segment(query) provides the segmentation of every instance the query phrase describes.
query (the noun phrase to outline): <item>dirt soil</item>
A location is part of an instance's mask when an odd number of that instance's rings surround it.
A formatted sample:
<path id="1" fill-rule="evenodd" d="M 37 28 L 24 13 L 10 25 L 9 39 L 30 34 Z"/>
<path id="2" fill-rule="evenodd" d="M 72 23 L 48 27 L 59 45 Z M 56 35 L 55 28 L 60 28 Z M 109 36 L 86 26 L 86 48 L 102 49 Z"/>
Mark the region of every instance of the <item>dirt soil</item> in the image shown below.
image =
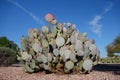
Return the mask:
<path id="1" fill-rule="evenodd" d="M 120 80 L 120 76 L 119 72 L 115 71 L 100 71 L 94 70 L 89 74 L 60 74 L 54 73 L 46 74 L 43 72 L 33 73 L 31 74 L 25 73 L 22 67 L 0 67 L 0 80 Z"/>

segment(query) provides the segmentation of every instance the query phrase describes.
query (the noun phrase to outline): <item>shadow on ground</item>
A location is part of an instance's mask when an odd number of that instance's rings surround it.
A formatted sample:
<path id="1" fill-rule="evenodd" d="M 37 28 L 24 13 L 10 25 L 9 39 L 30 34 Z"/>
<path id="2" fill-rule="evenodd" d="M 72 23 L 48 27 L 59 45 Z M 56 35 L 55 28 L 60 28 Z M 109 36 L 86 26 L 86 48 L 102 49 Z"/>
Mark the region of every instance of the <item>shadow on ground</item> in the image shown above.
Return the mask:
<path id="1" fill-rule="evenodd" d="M 110 71 L 111 73 L 111 70 L 114 74 L 119 75 L 120 75 L 120 64 L 98 64 L 92 68 L 94 69 L 92 70 L 101 71 L 108 71 L 106 72 Z"/>

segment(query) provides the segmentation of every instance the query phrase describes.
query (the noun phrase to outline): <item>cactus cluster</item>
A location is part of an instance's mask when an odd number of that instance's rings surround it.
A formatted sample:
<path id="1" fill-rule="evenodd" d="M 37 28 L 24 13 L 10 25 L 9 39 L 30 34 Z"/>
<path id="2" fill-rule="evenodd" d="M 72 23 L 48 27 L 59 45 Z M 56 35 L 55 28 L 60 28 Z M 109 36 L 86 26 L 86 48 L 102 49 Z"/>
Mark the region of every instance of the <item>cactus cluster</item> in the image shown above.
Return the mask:
<path id="1" fill-rule="evenodd" d="M 28 36 L 26 37 L 22 37 L 21 42 L 22 48 L 21 52 L 17 55 L 19 60 L 22 60 L 24 63 L 24 67 L 25 71 L 30 73 L 42 70 L 46 70 L 52 72 L 56 72 L 60 71 L 65 73 L 69 73 L 73 72 L 77 73 L 78 72 L 84 72 L 82 73 L 90 72 L 92 68 L 96 62 L 98 55 L 99 57 L 99 52 L 96 46 L 95 45 L 94 40 L 91 40 L 87 39 L 87 33 L 80 33 L 80 31 L 79 30 L 75 30 L 76 26 L 75 24 L 71 25 L 71 23 L 64 24 L 60 23 L 58 23 L 54 16 L 51 14 L 47 14 L 45 17 L 45 19 L 48 23 L 48 27 L 44 26 L 42 27 L 42 31 L 41 31 L 38 29 L 30 29 L 28 32 Z M 50 29 L 51 23 L 53 27 L 51 28 Z"/>

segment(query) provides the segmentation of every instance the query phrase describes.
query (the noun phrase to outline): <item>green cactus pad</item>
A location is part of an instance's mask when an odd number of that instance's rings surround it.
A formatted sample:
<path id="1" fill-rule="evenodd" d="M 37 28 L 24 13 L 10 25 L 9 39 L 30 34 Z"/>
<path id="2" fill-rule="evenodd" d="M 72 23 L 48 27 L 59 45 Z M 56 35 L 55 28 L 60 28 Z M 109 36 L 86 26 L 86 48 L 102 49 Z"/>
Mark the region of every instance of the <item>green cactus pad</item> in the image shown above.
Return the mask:
<path id="1" fill-rule="evenodd" d="M 76 55 L 75 53 L 71 53 L 70 56 L 70 60 L 74 62 L 77 62 Z"/>
<path id="2" fill-rule="evenodd" d="M 67 50 L 69 49 L 65 46 L 64 46 L 60 48 L 60 55 L 63 56 L 65 50 Z"/>
<path id="3" fill-rule="evenodd" d="M 83 68 L 83 63 L 84 61 L 83 60 L 79 62 L 78 65 L 80 70 L 84 69 Z"/>
<path id="4" fill-rule="evenodd" d="M 28 42 L 28 38 L 26 37 L 22 37 L 21 41 L 22 49 L 25 51 L 27 51 L 27 49 L 29 46 Z"/>
<path id="5" fill-rule="evenodd" d="M 64 45 L 65 41 L 66 40 L 62 37 L 57 37 L 56 39 L 56 43 L 58 47 L 60 47 Z"/>
<path id="6" fill-rule="evenodd" d="M 37 37 L 37 33 L 35 32 L 34 31 L 33 35 L 36 39 Z"/>
<path id="7" fill-rule="evenodd" d="M 80 51 L 77 51 L 76 55 L 80 56 L 84 56 L 85 54 L 83 50 L 78 50 Z"/>
<path id="8" fill-rule="evenodd" d="M 92 60 L 88 59 L 86 59 L 83 63 L 83 69 L 85 69 L 85 71 L 90 71 L 92 68 L 93 64 Z"/>
<path id="9" fill-rule="evenodd" d="M 47 63 L 48 61 L 47 62 L 47 57 L 46 56 L 42 54 L 41 57 L 43 63 Z"/>
<path id="10" fill-rule="evenodd" d="M 41 44 L 35 43 L 32 45 L 33 50 L 36 52 L 42 52 L 42 47 L 39 45 Z"/>
<path id="11" fill-rule="evenodd" d="M 58 63 L 58 59 L 59 61 L 58 57 L 53 57 L 53 61 L 51 62 L 56 63 Z"/>
<path id="12" fill-rule="evenodd" d="M 71 61 L 67 61 L 65 64 L 66 69 L 69 70 L 73 69 L 74 65 L 75 64 Z"/>
<path id="13" fill-rule="evenodd" d="M 85 51 L 84 54 L 83 60 L 84 60 L 89 57 L 89 50 L 87 51 Z"/>
<path id="14" fill-rule="evenodd" d="M 29 41 L 32 42 L 34 38 L 33 36 L 34 30 L 35 29 L 29 29 L 28 33 Z"/>
<path id="15" fill-rule="evenodd" d="M 50 63 L 52 61 L 52 57 L 51 53 L 48 53 L 47 58 L 47 59 Z"/>
<path id="16" fill-rule="evenodd" d="M 98 51 L 95 45 L 93 44 L 92 43 L 89 47 L 89 51 L 90 50 L 92 55 L 97 55 L 98 53 Z"/>
<path id="17" fill-rule="evenodd" d="M 48 27 L 44 26 L 42 28 L 42 32 L 46 34 L 46 33 L 50 32 L 49 31 Z"/>
<path id="18" fill-rule="evenodd" d="M 83 49 L 83 45 L 81 41 L 79 40 L 77 40 L 74 47 L 75 47 L 75 50 L 78 51 Z"/>
<path id="19" fill-rule="evenodd" d="M 42 62 L 41 55 L 37 55 L 36 60 L 38 62 Z"/>
<path id="20" fill-rule="evenodd" d="M 46 39 L 42 39 L 42 46 L 46 48 L 47 46 L 48 48 L 48 44 L 49 45 L 47 40 Z"/>
<path id="21" fill-rule="evenodd" d="M 43 66 L 45 70 L 49 70 L 49 64 L 43 64 Z"/>
<path id="22" fill-rule="evenodd" d="M 73 34 L 70 38 L 71 43 L 74 44 L 76 41 L 76 39 L 74 35 Z"/>
<path id="23" fill-rule="evenodd" d="M 64 55 L 63 54 L 64 61 L 65 61 L 70 58 L 71 51 L 69 50 L 65 50 Z"/>
<path id="24" fill-rule="evenodd" d="M 33 49 L 31 47 L 29 53 L 29 54 L 34 55 L 35 55 L 35 53 Z"/>
<path id="25" fill-rule="evenodd" d="M 87 40 L 85 36 L 81 36 L 80 39 L 81 42 L 85 42 Z"/>
<path id="26" fill-rule="evenodd" d="M 52 32 L 53 37 L 55 37 L 57 33 L 57 29 L 55 25 L 54 27 L 53 25 Z"/>
<path id="27" fill-rule="evenodd" d="M 20 60 L 18 61 L 22 60 L 22 57 L 18 55 L 17 56 L 17 60 Z"/>
<path id="28" fill-rule="evenodd" d="M 53 52 L 55 56 L 58 56 L 60 53 L 58 49 L 54 49 Z"/>
<path id="29" fill-rule="evenodd" d="M 25 60 L 32 59 L 32 56 L 30 55 L 26 52 L 22 52 L 21 55 L 22 53 L 22 59 Z"/>
<path id="30" fill-rule="evenodd" d="M 70 38 L 68 38 L 66 42 L 66 44 L 70 43 Z"/>
<path id="31" fill-rule="evenodd" d="M 25 70 L 30 73 L 34 72 L 34 70 L 30 68 L 27 62 L 25 64 Z"/>
<path id="32" fill-rule="evenodd" d="M 35 68 L 35 61 L 36 60 L 32 59 L 30 65 L 31 68 Z"/>

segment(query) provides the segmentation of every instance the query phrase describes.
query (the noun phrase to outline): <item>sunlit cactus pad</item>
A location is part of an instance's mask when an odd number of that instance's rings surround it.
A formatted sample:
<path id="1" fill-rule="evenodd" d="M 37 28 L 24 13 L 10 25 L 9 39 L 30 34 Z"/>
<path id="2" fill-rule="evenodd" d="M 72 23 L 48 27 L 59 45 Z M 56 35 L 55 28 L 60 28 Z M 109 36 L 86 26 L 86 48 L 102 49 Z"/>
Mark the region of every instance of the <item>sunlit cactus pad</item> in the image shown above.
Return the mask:
<path id="1" fill-rule="evenodd" d="M 76 28 L 76 25 L 75 24 L 71 25 L 71 23 L 58 23 L 54 16 L 52 14 L 48 14 L 45 16 L 45 20 L 48 22 L 48 26 L 42 26 L 41 32 L 39 29 L 29 29 L 27 37 L 22 37 L 21 42 L 22 48 L 21 52 L 17 55 L 19 60 L 23 61 L 25 71 L 30 73 L 39 71 L 43 70 L 51 72 L 55 72 L 70 73 L 89 73 L 92 69 L 93 66 L 97 63 L 97 59 L 99 55 L 99 51 L 95 45 L 95 41 L 87 38 L 87 33 L 82 33 L 78 30 L 74 29 Z"/>

